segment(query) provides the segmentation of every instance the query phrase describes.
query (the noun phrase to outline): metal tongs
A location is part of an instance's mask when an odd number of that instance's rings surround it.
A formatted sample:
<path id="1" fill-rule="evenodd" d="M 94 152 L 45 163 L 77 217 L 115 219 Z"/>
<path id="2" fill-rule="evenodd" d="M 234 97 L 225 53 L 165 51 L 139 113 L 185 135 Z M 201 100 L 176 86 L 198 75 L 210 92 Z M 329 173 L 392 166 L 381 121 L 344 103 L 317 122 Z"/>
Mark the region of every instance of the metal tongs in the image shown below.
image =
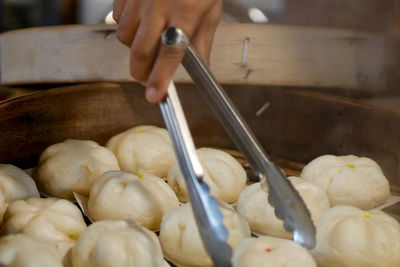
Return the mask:
<path id="1" fill-rule="evenodd" d="M 170 27 L 162 34 L 162 44 L 177 49 L 185 50 L 185 54 L 182 63 L 200 91 L 203 97 L 210 106 L 223 126 L 231 137 L 235 144 L 245 157 L 255 174 L 259 176 L 262 189 L 269 193 L 268 200 L 275 209 L 275 215 L 283 221 L 285 230 L 294 233 L 294 241 L 312 249 L 316 244 L 315 235 L 316 231 L 309 212 L 302 199 L 289 181 L 283 171 L 272 162 L 252 132 L 223 89 L 189 41 L 183 31 L 178 28 Z M 160 106 L 168 129 L 171 135 L 182 171 L 184 175 L 196 220 L 198 224 L 203 243 L 216 266 L 230 266 L 231 250 L 227 242 L 227 231 L 222 222 L 222 216 L 218 209 L 217 203 L 209 194 L 208 186 L 202 181 L 203 171 L 196 154 L 193 142 L 174 86 L 171 81 L 166 99 Z"/>
<path id="2" fill-rule="evenodd" d="M 230 247 L 226 242 L 229 233 L 223 224 L 223 216 L 218 207 L 218 203 L 214 198 L 210 196 L 210 191 L 208 185 L 203 182 L 204 173 L 199 159 L 197 155 L 193 140 L 188 127 L 176 89 L 172 81 L 169 85 L 166 99 L 160 103 L 160 108 L 166 125 L 171 137 L 181 170 L 183 174 L 188 191 L 195 219 L 196 219 L 201 237 L 208 253 L 217 267 L 231 266 L 230 259 L 232 255 L 232 251 Z"/>

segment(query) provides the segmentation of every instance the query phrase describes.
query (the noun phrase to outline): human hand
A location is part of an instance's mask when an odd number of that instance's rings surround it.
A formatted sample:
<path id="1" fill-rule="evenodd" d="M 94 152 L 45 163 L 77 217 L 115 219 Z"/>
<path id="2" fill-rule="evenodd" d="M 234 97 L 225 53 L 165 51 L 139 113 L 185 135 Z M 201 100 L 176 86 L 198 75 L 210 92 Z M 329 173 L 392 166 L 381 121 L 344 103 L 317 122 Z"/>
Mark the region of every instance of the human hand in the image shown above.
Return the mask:
<path id="1" fill-rule="evenodd" d="M 184 51 L 168 48 L 160 45 L 160 40 L 162 32 L 167 28 L 171 26 L 177 27 L 183 30 L 206 63 L 208 63 L 213 39 L 222 11 L 222 0 L 114 0 L 114 9 L 113 14 L 114 18 L 118 23 L 117 37 L 121 42 L 130 47 L 131 51 L 130 58 L 130 73 L 136 80 L 146 86 L 146 97 L 149 102 L 156 103 L 160 101 L 165 97 L 168 85 L 181 61 L 184 55 Z"/>

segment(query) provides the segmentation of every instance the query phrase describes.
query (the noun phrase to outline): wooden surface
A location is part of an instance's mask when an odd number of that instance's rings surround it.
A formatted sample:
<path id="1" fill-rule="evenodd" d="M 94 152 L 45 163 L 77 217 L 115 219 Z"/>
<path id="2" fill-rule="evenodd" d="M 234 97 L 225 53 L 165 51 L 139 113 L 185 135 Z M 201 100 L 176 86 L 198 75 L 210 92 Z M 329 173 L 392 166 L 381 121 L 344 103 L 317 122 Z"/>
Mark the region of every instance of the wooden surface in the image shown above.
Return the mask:
<path id="1" fill-rule="evenodd" d="M 258 87 L 246 87 L 247 91 L 243 94 L 244 86 L 226 85 L 225 88 L 253 131 L 267 151 L 274 159 L 303 164 L 318 156 L 325 154 L 347 155 L 352 154 L 371 157 L 381 165 L 392 186 L 400 187 L 400 112 L 339 97 L 307 90 Z M 65 87 L 44 91 L 0 104 L 0 162 L 16 164 L 22 168 L 28 168 L 36 165 L 40 154 L 48 145 L 70 138 L 90 139 L 103 144 L 113 135 L 138 124 L 152 124 L 164 126 L 158 106 L 147 103 L 143 95 L 143 87 L 136 84 L 91 84 L 77 86 Z M 194 87 L 186 84 L 178 84 L 178 90 L 197 146 L 210 146 L 234 149 L 234 145 Z M 269 106 L 264 111 L 260 108 L 265 106 Z"/>
<path id="2" fill-rule="evenodd" d="M 385 90 L 392 74 L 397 72 L 387 70 L 398 70 L 399 62 L 393 58 L 398 58 L 400 48 L 396 45 L 387 45 L 387 39 L 381 35 L 335 29 L 246 24 L 221 24 L 217 31 L 211 57 L 211 67 L 217 77 L 222 83 L 256 85 L 302 86 L 311 87 L 356 89 L 361 90 Z M 35 28 L 5 33 L 0 36 L 0 56 L 1 84 L 6 85 L 41 83 L 58 83 L 108 81 L 131 81 L 128 68 L 129 50 L 117 41 L 114 26 L 98 25 L 77 25 L 40 28 Z M 243 41 L 249 37 L 246 65 L 241 67 Z M 184 69 L 179 69 L 174 80 L 181 82 L 191 82 Z"/>
<path id="3" fill-rule="evenodd" d="M 380 106 L 378 107 L 389 109 L 400 112 L 400 96 L 390 96 L 386 97 L 373 97 L 365 99 L 363 99 L 363 102 L 373 104 L 371 105 Z"/>
<path id="4" fill-rule="evenodd" d="M 225 86 L 225 88 L 252 129 L 273 160 L 290 175 L 298 175 L 303 166 L 315 157 L 325 154 L 347 155 L 352 154 L 371 157 L 379 163 L 390 183 L 393 194 L 400 195 L 400 112 L 338 97 L 306 90 L 257 87 L 250 87 L 245 97 L 241 86 Z M 138 124 L 154 124 L 164 127 L 158 106 L 147 103 L 143 96 L 143 87 L 136 84 L 119 84 L 101 83 L 57 88 L 6 101 L 0 104 L 0 163 L 11 163 L 23 168 L 36 167 L 40 155 L 47 146 L 71 138 L 94 140 L 103 145 L 113 135 Z M 212 113 L 193 86 L 178 84 L 178 89 L 195 142 L 198 147 L 205 146 L 225 148 L 244 165 L 251 180 L 254 176 L 246 163 Z M 400 203 L 383 209 L 395 218 L 400 219 Z M 270 105 L 262 112 L 258 112 L 267 101 Z"/>
<path id="5" fill-rule="evenodd" d="M 27 89 L 21 88 L 14 88 L 4 87 L 0 86 L 0 102 L 15 98 L 26 95 L 28 95 L 35 92 L 36 90 Z"/>

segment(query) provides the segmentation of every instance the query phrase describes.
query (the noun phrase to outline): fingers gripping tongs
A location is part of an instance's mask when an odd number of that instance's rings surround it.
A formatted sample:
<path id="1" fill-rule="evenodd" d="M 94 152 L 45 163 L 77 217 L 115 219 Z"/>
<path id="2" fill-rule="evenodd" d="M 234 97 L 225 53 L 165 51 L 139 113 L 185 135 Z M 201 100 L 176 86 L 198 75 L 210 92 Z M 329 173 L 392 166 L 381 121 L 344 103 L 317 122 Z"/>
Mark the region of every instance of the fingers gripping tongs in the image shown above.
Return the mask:
<path id="1" fill-rule="evenodd" d="M 203 61 L 186 36 L 180 29 L 172 27 L 166 30 L 161 37 L 163 45 L 185 50 L 185 54 L 182 63 L 186 70 L 194 81 L 206 101 L 211 107 L 219 120 L 233 140 L 235 144 L 243 154 L 253 170 L 260 178 L 261 186 L 268 194 L 268 200 L 275 209 L 275 215 L 283 221 L 285 230 L 294 233 L 294 241 L 310 248 L 315 247 L 315 229 L 309 213 L 301 197 L 286 178 L 284 173 L 269 158 L 221 86 Z M 206 249 L 216 266 L 230 266 L 232 251 L 226 241 L 229 234 L 223 224 L 223 217 L 219 211 L 216 200 L 209 195 L 209 187 L 202 181 L 203 171 L 196 152 L 174 84 L 171 82 L 169 86 L 166 100 L 159 104 L 166 124 L 171 136 L 181 169 L 184 175 L 196 220 L 198 224 L 201 236 Z"/>

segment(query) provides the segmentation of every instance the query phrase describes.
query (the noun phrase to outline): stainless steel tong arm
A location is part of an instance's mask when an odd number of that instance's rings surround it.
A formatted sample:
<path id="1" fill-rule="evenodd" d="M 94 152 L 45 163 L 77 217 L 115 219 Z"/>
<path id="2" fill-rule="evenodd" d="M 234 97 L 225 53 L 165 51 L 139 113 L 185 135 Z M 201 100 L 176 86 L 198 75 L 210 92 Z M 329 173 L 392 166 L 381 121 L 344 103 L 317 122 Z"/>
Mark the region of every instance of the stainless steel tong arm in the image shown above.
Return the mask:
<path id="1" fill-rule="evenodd" d="M 193 141 L 184 115 L 176 89 L 172 81 L 170 82 L 166 99 L 160 103 L 160 108 L 166 125 L 171 137 L 181 170 L 183 174 L 191 202 L 193 212 L 198 225 L 200 234 L 206 249 L 216 266 L 226 267 L 231 266 L 230 259 L 231 261 L 232 251 L 229 245 L 227 244 L 228 232 L 223 223 L 223 216 L 218 207 L 218 203 L 214 198 L 210 196 L 210 190 L 206 183 L 203 182 L 203 169 L 197 155 Z"/>

